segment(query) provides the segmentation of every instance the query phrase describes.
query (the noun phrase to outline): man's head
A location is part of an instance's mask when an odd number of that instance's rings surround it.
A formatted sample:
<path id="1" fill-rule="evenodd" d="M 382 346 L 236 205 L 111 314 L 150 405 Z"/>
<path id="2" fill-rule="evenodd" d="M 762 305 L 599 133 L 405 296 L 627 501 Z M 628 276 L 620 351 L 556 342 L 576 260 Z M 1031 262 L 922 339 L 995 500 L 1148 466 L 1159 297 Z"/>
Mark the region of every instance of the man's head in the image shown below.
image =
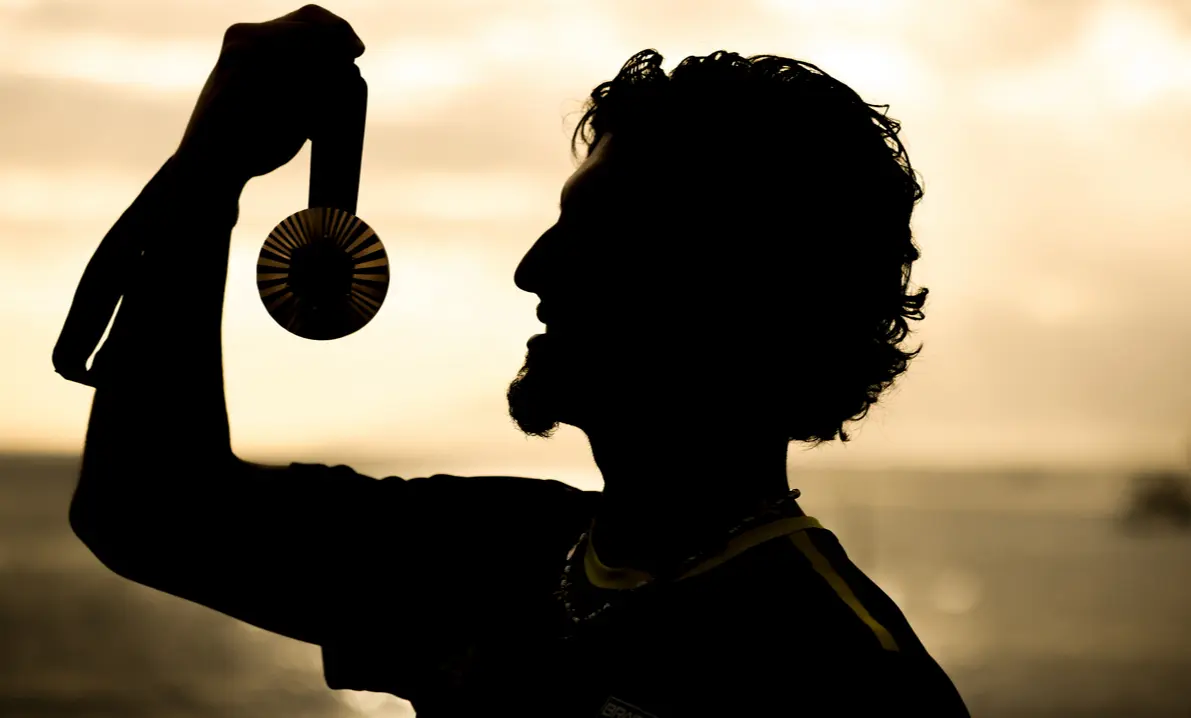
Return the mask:
<path id="1" fill-rule="evenodd" d="M 911 236 L 910 215 L 922 192 L 898 136 L 899 124 L 816 67 L 787 58 L 718 52 L 705 57 L 688 57 L 667 76 L 656 51 L 646 50 L 629 59 L 616 78 L 593 89 L 571 144 L 583 139 L 588 155 L 562 189 L 560 218 L 529 250 L 514 275 L 519 288 L 540 295 L 539 316 L 547 331 L 531 340 L 525 363 L 508 392 L 510 414 L 525 433 L 547 436 L 562 422 L 590 432 L 611 427 L 643 433 L 672 428 L 725 431 L 811 442 L 847 439 L 843 423 L 861 418 L 917 353 L 901 350 L 910 319 L 921 319 L 926 289 L 909 292 L 910 266 L 920 256 Z"/>

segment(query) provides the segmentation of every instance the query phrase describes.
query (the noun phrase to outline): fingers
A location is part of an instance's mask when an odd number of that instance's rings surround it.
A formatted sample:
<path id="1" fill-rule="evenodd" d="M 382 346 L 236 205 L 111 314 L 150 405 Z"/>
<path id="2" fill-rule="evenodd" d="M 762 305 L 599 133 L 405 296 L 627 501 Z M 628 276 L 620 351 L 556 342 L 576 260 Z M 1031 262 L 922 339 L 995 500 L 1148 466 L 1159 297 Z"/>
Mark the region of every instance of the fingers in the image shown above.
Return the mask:
<path id="1" fill-rule="evenodd" d="M 277 20 L 300 22 L 324 28 L 329 38 L 333 37 L 351 49 L 353 59 L 360 56 L 365 50 L 364 44 L 347 21 L 331 12 L 315 4 L 309 4 L 280 18 Z"/>
<path id="2" fill-rule="evenodd" d="M 273 20 L 259 23 L 238 23 L 229 27 L 224 36 L 224 52 L 233 56 L 262 54 L 276 60 L 311 61 L 340 60 L 351 61 L 363 54 L 365 46 L 347 21 L 316 5 L 306 5 L 298 10 Z"/>

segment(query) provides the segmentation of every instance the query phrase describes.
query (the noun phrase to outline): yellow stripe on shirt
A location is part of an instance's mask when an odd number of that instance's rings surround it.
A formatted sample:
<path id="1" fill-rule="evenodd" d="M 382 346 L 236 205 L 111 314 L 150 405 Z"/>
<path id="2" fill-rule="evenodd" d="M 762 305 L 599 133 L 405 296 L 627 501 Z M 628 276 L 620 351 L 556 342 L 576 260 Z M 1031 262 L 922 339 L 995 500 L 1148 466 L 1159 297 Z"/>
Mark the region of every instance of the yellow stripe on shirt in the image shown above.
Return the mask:
<path id="1" fill-rule="evenodd" d="M 826 557 L 814 545 L 808 536 L 801 531 L 790 535 L 791 541 L 806 557 L 816 571 L 821 575 L 837 594 L 851 609 L 863 623 L 871 629 L 884 649 L 890 651 L 899 651 L 898 645 L 889 631 L 872 616 L 855 595 L 851 588 Z"/>
<path id="2" fill-rule="evenodd" d="M 812 517 L 796 516 L 772 521 L 749 530 L 731 539 L 723 550 L 706 558 L 679 578 L 681 580 L 695 576 L 710 570 L 732 559 L 755 546 L 791 533 L 812 528 L 821 528 L 820 523 Z M 654 579 L 649 573 L 628 567 L 610 567 L 603 563 L 599 558 L 592 541 L 588 540 L 584 560 L 585 573 L 589 583 L 602 589 L 630 589 Z"/>

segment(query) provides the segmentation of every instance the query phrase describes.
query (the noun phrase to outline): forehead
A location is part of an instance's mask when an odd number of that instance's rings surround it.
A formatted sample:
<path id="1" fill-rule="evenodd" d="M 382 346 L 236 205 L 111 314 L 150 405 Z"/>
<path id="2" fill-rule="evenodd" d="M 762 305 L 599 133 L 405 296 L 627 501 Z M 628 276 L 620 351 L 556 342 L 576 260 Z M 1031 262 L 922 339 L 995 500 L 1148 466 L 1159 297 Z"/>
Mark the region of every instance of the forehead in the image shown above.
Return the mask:
<path id="1" fill-rule="evenodd" d="M 611 179 L 613 165 L 610 161 L 612 143 L 611 134 L 602 137 L 591 150 L 588 155 L 580 165 L 564 183 L 561 194 L 561 200 L 565 203 L 570 196 L 584 194 L 594 188 L 607 183 Z"/>

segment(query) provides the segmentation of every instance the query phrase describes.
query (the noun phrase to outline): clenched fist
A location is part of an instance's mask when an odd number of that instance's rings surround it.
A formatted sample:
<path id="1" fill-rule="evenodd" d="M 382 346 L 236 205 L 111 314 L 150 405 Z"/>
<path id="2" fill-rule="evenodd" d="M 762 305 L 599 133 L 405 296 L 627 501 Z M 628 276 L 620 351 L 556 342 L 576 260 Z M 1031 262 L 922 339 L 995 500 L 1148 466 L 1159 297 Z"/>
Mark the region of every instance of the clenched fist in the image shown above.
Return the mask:
<path id="1" fill-rule="evenodd" d="M 241 186 L 252 178 L 270 173 L 293 159 L 309 137 L 318 112 L 334 110 L 339 92 L 351 84 L 364 82 L 354 61 L 366 48 L 347 21 L 316 5 L 307 5 L 296 11 L 267 22 L 234 24 L 226 31 L 218 60 L 202 90 L 175 156 L 204 167 L 215 176 Z"/>

